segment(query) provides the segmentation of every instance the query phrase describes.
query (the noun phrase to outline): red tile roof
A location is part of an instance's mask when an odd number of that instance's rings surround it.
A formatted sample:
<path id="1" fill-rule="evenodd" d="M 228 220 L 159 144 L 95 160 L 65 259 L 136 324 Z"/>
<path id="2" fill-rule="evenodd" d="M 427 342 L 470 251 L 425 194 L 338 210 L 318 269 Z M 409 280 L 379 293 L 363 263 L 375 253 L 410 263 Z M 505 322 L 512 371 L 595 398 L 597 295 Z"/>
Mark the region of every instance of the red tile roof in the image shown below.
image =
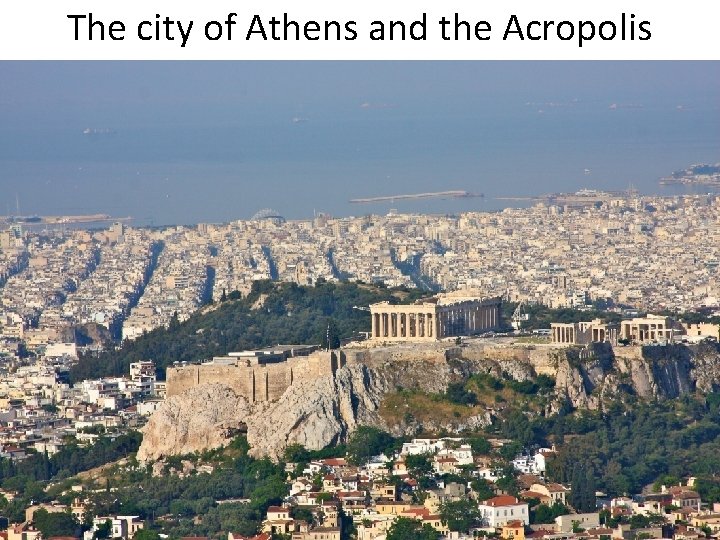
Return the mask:
<path id="1" fill-rule="evenodd" d="M 524 498 L 534 498 L 538 499 L 547 498 L 547 496 L 543 494 L 536 492 L 528 490 L 520 492 L 520 496 Z"/>
<path id="2" fill-rule="evenodd" d="M 484 505 L 489 506 L 495 507 L 500 506 L 508 506 L 521 504 L 521 502 L 516 498 L 512 496 L 504 495 L 494 497 L 483 502 Z"/>
<path id="3" fill-rule="evenodd" d="M 321 460 L 321 464 L 322 463 L 328 466 L 344 466 L 348 464 L 344 458 L 329 458 L 327 459 Z"/>

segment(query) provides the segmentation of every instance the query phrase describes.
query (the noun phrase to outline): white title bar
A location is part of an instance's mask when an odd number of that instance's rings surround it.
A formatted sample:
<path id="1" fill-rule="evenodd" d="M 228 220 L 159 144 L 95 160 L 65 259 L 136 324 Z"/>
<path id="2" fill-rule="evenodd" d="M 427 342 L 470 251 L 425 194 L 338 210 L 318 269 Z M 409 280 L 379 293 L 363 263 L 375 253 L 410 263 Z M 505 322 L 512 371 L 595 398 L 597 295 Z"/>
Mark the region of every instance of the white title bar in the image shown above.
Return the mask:
<path id="1" fill-rule="evenodd" d="M 360 2 L 267 0 L 263 1 L 131 0 L 36 0 L 32 2 L 5 1 L 0 4 L 0 59 L 11 60 L 114 60 L 179 60 L 186 59 L 209 60 L 452 60 L 537 60 L 720 60 L 720 40 L 716 25 L 720 17 L 720 3 L 694 0 L 688 2 L 610 1 L 597 2 L 520 0 L 512 2 L 497 2 L 420 0 L 409 2 L 368 1 Z"/>

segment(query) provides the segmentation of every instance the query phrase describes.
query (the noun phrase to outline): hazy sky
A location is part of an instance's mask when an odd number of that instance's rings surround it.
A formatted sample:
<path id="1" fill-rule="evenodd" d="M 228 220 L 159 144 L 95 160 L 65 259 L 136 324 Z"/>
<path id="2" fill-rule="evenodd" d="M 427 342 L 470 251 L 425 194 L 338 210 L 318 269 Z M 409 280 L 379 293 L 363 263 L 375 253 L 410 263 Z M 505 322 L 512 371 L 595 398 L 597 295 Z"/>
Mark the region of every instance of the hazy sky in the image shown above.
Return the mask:
<path id="1" fill-rule="evenodd" d="M 257 209 L 270 205 L 289 217 L 305 217 L 315 209 L 343 214 L 385 211 L 385 207 L 356 208 L 347 204 L 347 198 L 439 189 L 466 189 L 494 196 L 538 193 L 595 186 L 617 190 L 632 182 L 651 189 L 659 176 L 697 160 L 720 161 L 720 62 L 57 62 L 0 62 L 0 184 L 4 207 L 14 206 L 17 194 L 25 213 L 69 213 L 75 211 L 102 211 L 160 223 L 227 220 L 248 217 Z M 407 210 L 452 211 L 473 208 L 460 205 L 407 206 Z M 110 134 L 82 135 L 84 129 L 109 130 Z M 591 167 L 593 178 L 579 173 Z M 494 207 L 487 197 L 483 207 Z"/>
<path id="2" fill-rule="evenodd" d="M 720 63 L 684 62 L 296 62 L 0 62 L 0 122 L 7 124 L 29 121 L 56 123 L 70 120 L 91 121 L 104 117 L 132 122 L 181 122 L 180 114 L 191 120 L 200 115 L 209 123 L 225 119 L 227 112 L 248 107 L 280 107 L 337 106 L 377 100 L 400 105 L 436 104 L 441 106 L 477 98 L 505 98 L 561 100 L 575 98 L 609 101 L 620 99 L 646 100 L 656 94 L 681 100 L 706 100 L 718 98 L 720 91 Z"/>

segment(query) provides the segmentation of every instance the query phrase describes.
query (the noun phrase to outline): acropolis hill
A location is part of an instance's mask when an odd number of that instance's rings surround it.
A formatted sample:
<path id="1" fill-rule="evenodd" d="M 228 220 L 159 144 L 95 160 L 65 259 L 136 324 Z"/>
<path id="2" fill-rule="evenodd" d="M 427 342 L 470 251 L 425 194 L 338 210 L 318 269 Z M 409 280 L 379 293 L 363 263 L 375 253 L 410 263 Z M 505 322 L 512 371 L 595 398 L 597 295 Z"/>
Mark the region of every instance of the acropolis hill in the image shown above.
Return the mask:
<path id="1" fill-rule="evenodd" d="M 711 324 L 695 325 L 682 324 L 668 317 L 652 315 L 624 320 L 620 323 L 605 323 L 600 320 L 566 324 L 552 323 L 551 336 L 525 335 L 499 337 L 493 332 L 507 325 L 501 319 L 501 299 L 483 297 L 479 291 L 468 289 L 421 299 L 405 304 L 396 304 L 385 301 L 373 303 L 368 308 L 372 328 L 365 339 L 335 350 L 319 350 L 319 346 L 287 345 L 229 353 L 201 363 L 177 362 L 167 369 L 167 396 L 176 396 L 196 386 L 221 383 L 251 403 L 277 401 L 291 387 L 327 376 L 334 377 L 338 370 L 347 365 L 379 366 L 386 362 L 428 361 L 436 364 L 459 358 L 479 363 L 477 370 L 488 370 L 483 363 L 508 362 L 503 371 L 513 373 L 518 363 L 526 366 L 525 378 L 539 374 L 558 375 L 558 354 L 589 361 L 605 358 L 621 359 L 626 365 L 625 371 L 632 372 L 636 364 L 645 362 L 642 345 L 661 345 L 658 350 L 680 362 L 674 343 L 716 341 L 720 327 Z M 652 392 L 646 383 L 639 383 L 638 394 L 642 396 Z M 689 383 L 678 383 L 677 388 L 690 388 Z"/>
<path id="2" fill-rule="evenodd" d="M 375 425 L 398 435 L 415 433 L 421 430 L 455 432 L 486 427 L 494 416 L 502 415 L 506 405 L 498 401 L 491 407 L 465 407 L 461 416 L 445 416 L 438 411 L 405 409 L 396 413 L 389 406 L 398 390 L 434 394 L 443 393 L 452 381 L 463 381 L 476 372 L 517 381 L 533 380 L 542 373 L 555 378 L 555 384 L 547 398 L 547 414 L 563 408 L 602 409 L 623 396 L 633 395 L 641 399 L 667 399 L 696 391 L 709 393 L 720 381 L 720 352 L 715 344 L 613 347 L 607 343 L 595 343 L 586 348 L 522 343 L 510 338 L 469 339 L 459 346 L 450 341 L 352 346 L 330 352 L 316 351 L 275 363 L 241 368 L 237 366 L 186 366 L 168 372 L 168 398 L 152 417 L 144 430 L 144 440 L 138 458 L 151 461 L 168 455 L 181 454 L 224 445 L 238 431 L 246 432 L 254 454 L 278 458 L 287 445 L 297 443 L 314 450 L 344 441 L 358 425 Z M 255 382 L 254 388 L 247 382 L 249 373 Z"/>
<path id="3" fill-rule="evenodd" d="M 348 355 L 354 362 L 360 359 L 358 355 L 345 351 L 318 351 L 316 346 L 286 345 L 272 348 L 230 353 L 226 356 L 213 358 L 210 362 L 169 367 L 167 371 L 167 395 L 176 395 L 194 386 L 217 383 L 228 384 L 238 394 L 252 402 L 277 400 L 293 383 L 333 374 L 347 362 Z M 371 330 L 368 342 L 361 345 L 377 346 L 388 342 L 411 343 L 432 343 L 448 338 L 480 334 L 501 327 L 500 298 L 482 298 L 474 291 L 460 291 L 452 293 L 440 295 L 410 304 L 375 303 L 370 306 Z"/>

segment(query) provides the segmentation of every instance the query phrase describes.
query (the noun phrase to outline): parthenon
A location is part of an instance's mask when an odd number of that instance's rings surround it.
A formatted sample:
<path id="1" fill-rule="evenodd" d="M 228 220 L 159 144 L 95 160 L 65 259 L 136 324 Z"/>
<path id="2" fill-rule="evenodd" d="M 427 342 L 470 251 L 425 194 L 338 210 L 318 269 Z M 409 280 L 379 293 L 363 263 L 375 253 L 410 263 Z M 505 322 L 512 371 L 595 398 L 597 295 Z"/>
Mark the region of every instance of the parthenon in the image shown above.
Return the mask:
<path id="1" fill-rule="evenodd" d="M 393 305 L 386 301 L 370 305 L 371 317 L 371 340 L 380 341 L 433 341 L 449 337 L 477 334 L 500 327 L 500 298 L 473 298 L 436 297 L 408 305 Z"/>

